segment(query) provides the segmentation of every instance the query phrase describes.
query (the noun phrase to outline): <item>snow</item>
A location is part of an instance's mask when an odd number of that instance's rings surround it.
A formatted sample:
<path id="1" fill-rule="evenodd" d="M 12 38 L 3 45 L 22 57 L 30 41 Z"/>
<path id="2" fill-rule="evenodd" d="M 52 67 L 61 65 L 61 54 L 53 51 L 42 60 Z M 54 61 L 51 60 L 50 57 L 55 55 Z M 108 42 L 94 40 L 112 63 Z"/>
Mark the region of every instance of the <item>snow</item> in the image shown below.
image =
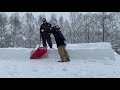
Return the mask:
<path id="1" fill-rule="evenodd" d="M 46 55 L 41 59 L 33 60 L 29 59 L 31 50 L 33 50 L 34 49 L 24 48 L 0 48 L 0 77 L 3 78 L 111 78 L 115 77 L 116 78 L 120 78 L 120 55 L 119 55 L 113 51 L 110 44 L 108 43 L 94 43 L 86 44 L 82 43 L 84 44 L 68 44 L 67 47 L 66 47 L 70 55 L 71 59 L 71 61 L 66 63 L 59 63 L 58 60 L 60 60 L 59 57 L 56 47 L 56 45 L 54 45 L 54 49 L 49 49 L 47 55 Z"/>
<path id="2" fill-rule="evenodd" d="M 5 39 L 4 37 L 0 37 L 0 40 Z"/>
<path id="3" fill-rule="evenodd" d="M 73 45 L 69 44 L 67 45 L 67 49 L 71 57 L 71 59 L 85 59 L 83 60 L 90 59 L 95 59 L 99 60 L 100 59 L 104 59 L 108 58 L 114 60 L 115 60 L 114 52 L 113 49 L 112 49 L 110 44 L 108 43 L 90 43 L 88 44 L 84 43 L 82 44 L 71 44 Z M 54 58 L 52 57 L 56 58 L 59 58 L 59 56 L 57 52 L 57 48 L 55 44 L 54 46 L 55 50 L 53 49 L 54 50 L 49 50 L 48 53 L 48 58 Z"/>
<path id="4" fill-rule="evenodd" d="M 23 38 L 22 36 L 23 40 L 26 40 L 27 38 L 23 36 Z"/>

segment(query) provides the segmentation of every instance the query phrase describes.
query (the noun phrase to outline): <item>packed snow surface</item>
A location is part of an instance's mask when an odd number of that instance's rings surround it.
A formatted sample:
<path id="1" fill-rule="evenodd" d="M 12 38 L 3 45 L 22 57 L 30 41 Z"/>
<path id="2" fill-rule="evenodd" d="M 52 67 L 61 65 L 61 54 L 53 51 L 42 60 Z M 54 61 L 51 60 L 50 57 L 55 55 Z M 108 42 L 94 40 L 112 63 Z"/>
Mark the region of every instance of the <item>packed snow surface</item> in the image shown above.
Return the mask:
<path id="1" fill-rule="evenodd" d="M 53 49 L 49 49 L 48 47 L 48 52 L 40 59 L 28 59 L 30 58 L 30 54 L 33 49 L 27 48 L 0 48 L 0 78 L 97 78 L 107 78 L 107 77 L 111 78 L 116 77 L 120 78 L 120 56 L 116 53 L 114 52 L 109 43 L 104 43 L 100 42 L 102 43 L 95 43 L 71 44 L 67 44 L 66 49 L 67 49 L 70 56 L 71 61 L 62 63 L 58 62 L 60 59 L 58 54 L 56 45 L 52 46 L 55 48 Z"/>

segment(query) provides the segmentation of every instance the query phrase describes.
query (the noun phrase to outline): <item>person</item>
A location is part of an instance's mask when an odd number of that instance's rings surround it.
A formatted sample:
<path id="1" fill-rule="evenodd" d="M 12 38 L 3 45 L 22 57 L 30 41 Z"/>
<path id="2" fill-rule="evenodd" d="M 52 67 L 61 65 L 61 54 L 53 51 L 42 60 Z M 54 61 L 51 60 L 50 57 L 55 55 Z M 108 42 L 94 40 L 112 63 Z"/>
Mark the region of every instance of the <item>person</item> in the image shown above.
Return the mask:
<path id="1" fill-rule="evenodd" d="M 60 32 L 60 28 L 55 21 L 52 23 L 52 25 L 51 32 L 55 38 L 55 40 L 57 45 L 59 56 L 60 54 L 61 61 L 57 61 L 60 62 L 66 62 L 70 61 L 70 58 L 68 53 L 66 49 L 66 45 L 65 41 L 66 41 L 61 31 Z"/>
<path id="2" fill-rule="evenodd" d="M 50 48 L 52 48 L 51 34 L 50 32 L 51 26 L 51 24 L 47 22 L 46 18 L 43 18 L 42 22 L 43 20 L 43 23 L 40 28 L 40 36 L 42 40 L 43 47 L 47 47 L 46 41 L 48 43 Z"/>

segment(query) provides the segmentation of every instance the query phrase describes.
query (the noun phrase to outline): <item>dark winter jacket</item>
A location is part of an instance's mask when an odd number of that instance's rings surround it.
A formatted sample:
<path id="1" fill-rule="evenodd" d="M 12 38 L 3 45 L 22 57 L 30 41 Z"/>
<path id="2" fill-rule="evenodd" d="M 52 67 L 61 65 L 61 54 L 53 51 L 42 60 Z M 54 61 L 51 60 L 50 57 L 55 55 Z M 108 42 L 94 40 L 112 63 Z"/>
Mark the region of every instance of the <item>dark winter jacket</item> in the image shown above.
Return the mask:
<path id="1" fill-rule="evenodd" d="M 43 23 L 40 28 L 40 34 L 43 35 L 50 34 L 51 24 L 46 22 L 47 23 Z"/>
<path id="2" fill-rule="evenodd" d="M 60 30 L 60 27 L 58 25 L 53 27 L 52 26 L 51 33 L 54 35 L 57 46 L 58 47 L 62 45 L 66 45 L 64 36 L 63 35 Z"/>

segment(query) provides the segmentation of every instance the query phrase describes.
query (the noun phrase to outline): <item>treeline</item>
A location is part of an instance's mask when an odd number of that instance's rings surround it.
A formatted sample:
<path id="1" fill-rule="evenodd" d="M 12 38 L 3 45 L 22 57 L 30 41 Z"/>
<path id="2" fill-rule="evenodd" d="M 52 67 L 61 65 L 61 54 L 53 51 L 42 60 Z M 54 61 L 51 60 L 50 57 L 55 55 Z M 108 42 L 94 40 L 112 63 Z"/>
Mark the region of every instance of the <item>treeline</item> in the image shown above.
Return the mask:
<path id="1" fill-rule="evenodd" d="M 58 16 L 54 13 L 53 13 L 48 21 L 51 23 L 54 21 L 56 21 L 61 28 L 61 30 L 63 33 L 66 39 L 66 42 L 69 43 L 85 43 L 104 42 L 109 42 L 114 46 L 118 46 L 116 47 L 120 48 L 120 12 L 100 12 L 96 13 L 90 12 L 86 13 L 76 12 L 70 12 L 70 16 L 69 19 L 71 20 L 66 20 L 64 16 L 56 17 Z M 14 47 L 20 47 L 31 48 L 36 47 L 36 45 L 40 43 L 39 32 L 40 25 L 42 24 L 42 18 L 47 16 L 41 14 L 37 17 L 36 17 L 31 13 L 26 13 L 25 15 L 21 16 L 17 13 L 13 13 L 12 15 L 8 17 L 9 16 L 4 13 L 0 13 L 0 46 L 1 48 Z M 55 43 L 54 40 L 53 35 L 52 38 L 53 43 Z"/>

